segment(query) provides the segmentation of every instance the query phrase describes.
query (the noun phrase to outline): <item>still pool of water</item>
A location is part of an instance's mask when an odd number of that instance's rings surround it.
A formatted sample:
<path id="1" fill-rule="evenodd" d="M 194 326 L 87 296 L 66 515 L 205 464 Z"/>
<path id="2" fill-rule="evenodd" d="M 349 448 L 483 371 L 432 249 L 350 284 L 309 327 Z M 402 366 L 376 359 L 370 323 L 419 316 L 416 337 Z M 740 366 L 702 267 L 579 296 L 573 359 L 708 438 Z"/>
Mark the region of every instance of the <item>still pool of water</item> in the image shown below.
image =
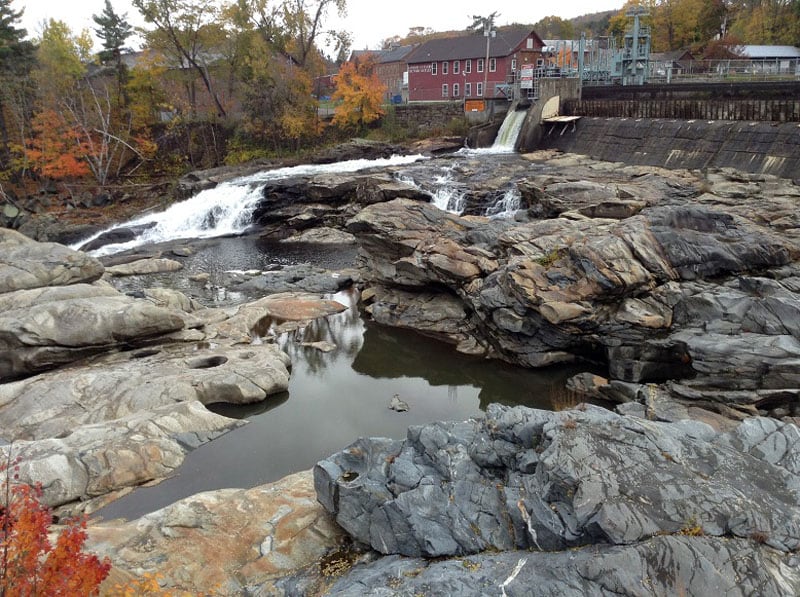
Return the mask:
<path id="1" fill-rule="evenodd" d="M 563 389 L 566 378 L 577 372 L 575 368 L 559 368 L 536 371 L 456 353 L 452 347 L 410 331 L 384 327 L 367 320 L 357 306 L 358 293 L 353 288 L 332 297 L 350 307 L 342 313 L 313 323 L 298 333 L 282 336 L 277 340 L 292 359 L 293 368 L 288 392 L 252 406 L 212 405 L 211 410 L 232 417 L 247 419 L 250 423 L 192 451 L 174 477 L 152 487 L 142 487 L 96 513 L 103 518 L 134 518 L 197 492 L 228 487 L 249 487 L 273 481 L 291 473 L 310 468 L 317 462 L 364 436 L 405 438 L 407 427 L 442 420 L 463 420 L 477 416 L 492 402 L 548 409 L 570 398 Z M 301 344 L 323 340 L 335 344 L 337 349 L 327 353 Z M 402 414 L 388 408 L 395 393 L 411 408 Z M 200 263 L 212 257 L 206 253 L 195 260 Z"/>

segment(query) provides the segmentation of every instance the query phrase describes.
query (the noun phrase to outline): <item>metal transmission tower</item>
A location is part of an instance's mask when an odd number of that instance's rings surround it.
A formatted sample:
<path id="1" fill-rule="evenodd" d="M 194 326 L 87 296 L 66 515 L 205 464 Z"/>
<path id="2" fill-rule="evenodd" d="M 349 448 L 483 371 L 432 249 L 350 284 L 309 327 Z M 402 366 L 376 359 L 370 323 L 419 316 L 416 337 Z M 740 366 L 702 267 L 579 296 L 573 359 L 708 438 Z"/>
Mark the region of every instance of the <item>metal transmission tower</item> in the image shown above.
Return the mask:
<path id="1" fill-rule="evenodd" d="M 648 16 L 649 12 L 646 8 L 637 6 L 630 9 L 625 16 L 633 18 L 633 28 L 625 33 L 623 46 L 620 53 L 615 75 L 619 77 L 623 85 L 643 85 L 647 78 L 649 57 L 651 44 L 651 34 L 650 27 L 641 25 L 639 17 Z"/>

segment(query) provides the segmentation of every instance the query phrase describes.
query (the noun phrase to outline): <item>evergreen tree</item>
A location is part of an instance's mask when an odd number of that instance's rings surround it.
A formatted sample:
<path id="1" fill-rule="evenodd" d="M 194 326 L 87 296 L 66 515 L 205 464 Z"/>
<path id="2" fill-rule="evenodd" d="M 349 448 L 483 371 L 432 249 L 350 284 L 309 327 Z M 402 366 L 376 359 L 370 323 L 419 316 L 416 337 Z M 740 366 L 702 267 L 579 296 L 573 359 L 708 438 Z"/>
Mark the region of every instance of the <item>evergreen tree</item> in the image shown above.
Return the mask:
<path id="1" fill-rule="evenodd" d="M 133 33 L 133 27 L 126 21 L 127 14 L 119 15 L 115 12 L 109 0 L 105 0 L 105 6 L 103 12 L 99 15 L 92 15 L 92 19 L 98 26 L 94 33 L 103 41 L 103 49 L 98 55 L 102 64 L 113 64 L 117 74 L 118 92 L 118 100 L 122 101 L 124 97 L 123 91 L 127 78 L 127 70 L 122 60 L 122 53 L 126 48 L 124 47 L 127 40 Z"/>
<path id="2" fill-rule="evenodd" d="M 35 47 L 31 42 L 24 39 L 27 35 L 27 30 L 16 26 L 23 15 L 23 10 L 14 10 L 11 5 L 11 0 L 0 0 L 0 170 L 7 171 L 10 165 L 9 136 L 9 116 L 13 116 L 12 120 L 17 120 L 21 130 L 26 129 L 30 114 L 30 101 L 33 91 L 29 75 L 35 63 Z"/>
<path id="3" fill-rule="evenodd" d="M 98 54 L 102 64 L 113 63 L 119 66 L 121 56 L 126 42 L 133 32 L 132 26 L 126 20 L 127 14 L 120 15 L 116 14 L 109 0 L 105 0 L 105 6 L 103 12 L 99 15 L 93 15 L 92 19 L 98 26 L 94 33 L 103 41 L 103 50 Z"/>

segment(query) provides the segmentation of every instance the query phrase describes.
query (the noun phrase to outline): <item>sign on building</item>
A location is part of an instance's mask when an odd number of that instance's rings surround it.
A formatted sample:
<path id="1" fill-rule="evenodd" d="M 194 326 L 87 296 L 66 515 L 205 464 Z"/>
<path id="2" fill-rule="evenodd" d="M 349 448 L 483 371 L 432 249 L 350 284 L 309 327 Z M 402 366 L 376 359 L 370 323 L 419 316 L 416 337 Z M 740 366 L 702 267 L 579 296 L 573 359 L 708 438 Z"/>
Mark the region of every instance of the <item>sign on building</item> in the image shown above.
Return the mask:
<path id="1" fill-rule="evenodd" d="M 534 69 L 533 65 L 528 64 L 524 64 L 521 68 L 520 73 L 520 89 L 533 89 L 533 83 Z"/>

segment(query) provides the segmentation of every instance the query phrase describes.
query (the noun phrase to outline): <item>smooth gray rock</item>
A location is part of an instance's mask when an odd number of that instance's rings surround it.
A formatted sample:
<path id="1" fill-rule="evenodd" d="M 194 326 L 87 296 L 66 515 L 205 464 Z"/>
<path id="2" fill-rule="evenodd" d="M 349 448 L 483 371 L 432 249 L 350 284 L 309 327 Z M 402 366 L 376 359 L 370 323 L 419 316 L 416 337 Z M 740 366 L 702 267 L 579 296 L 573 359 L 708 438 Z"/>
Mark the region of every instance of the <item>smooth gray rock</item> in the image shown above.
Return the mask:
<path id="1" fill-rule="evenodd" d="M 80 368 L 68 368 L 0 385 L 0 425 L 6 438 L 11 440 L 62 437 L 83 425 L 98 423 L 181 402 L 199 401 L 204 404 L 220 403 L 243 404 L 262 401 L 273 395 L 288 390 L 290 358 L 275 345 L 265 344 L 246 346 L 225 344 L 207 348 L 199 348 L 192 344 L 175 344 L 113 354 L 94 359 Z"/>
<path id="2" fill-rule="evenodd" d="M 134 299 L 107 287 L 78 284 L 58 288 L 22 290 L 0 295 L 0 380 L 21 376 L 45 370 L 123 345 L 134 346 L 162 335 L 183 329 L 186 325 L 184 315 L 174 310 L 158 307 L 148 301 Z"/>
<path id="3" fill-rule="evenodd" d="M 13 230 L 0 227 L 0 294 L 18 290 L 83 283 L 90 283 L 100 278 L 105 270 L 98 260 L 85 254 L 55 243 L 42 243 L 36 242 Z"/>
<path id="4" fill-rule="evenodd" d="M 181 464 L 187 452 L 231 429 L 245 423 L 211 413 L 198 402 L 183 402 L 134 413 L 122 418 L 80 427 L 62 438 L 51 438 L 32 441 L 18 441 L 8 446 L 0 446 L 0 457 L 6 462 L 10 451 L 12 459 L 19 458 L 19 482 L 31 485 L 42 483 L 42 502 L 52 507 L 81 499 L 87 499 L 168 476 Z"/>
<path id="5" fill-rule="evenodd" d="M 112 276 L 121 276 L 144 275 L 167 272 L 174 272 L 184 268 L 180 262 L 171 259 L 155 258 L 138 260 L 128 263 L 110 266 L 106 266 L 106 272 Z"/>

